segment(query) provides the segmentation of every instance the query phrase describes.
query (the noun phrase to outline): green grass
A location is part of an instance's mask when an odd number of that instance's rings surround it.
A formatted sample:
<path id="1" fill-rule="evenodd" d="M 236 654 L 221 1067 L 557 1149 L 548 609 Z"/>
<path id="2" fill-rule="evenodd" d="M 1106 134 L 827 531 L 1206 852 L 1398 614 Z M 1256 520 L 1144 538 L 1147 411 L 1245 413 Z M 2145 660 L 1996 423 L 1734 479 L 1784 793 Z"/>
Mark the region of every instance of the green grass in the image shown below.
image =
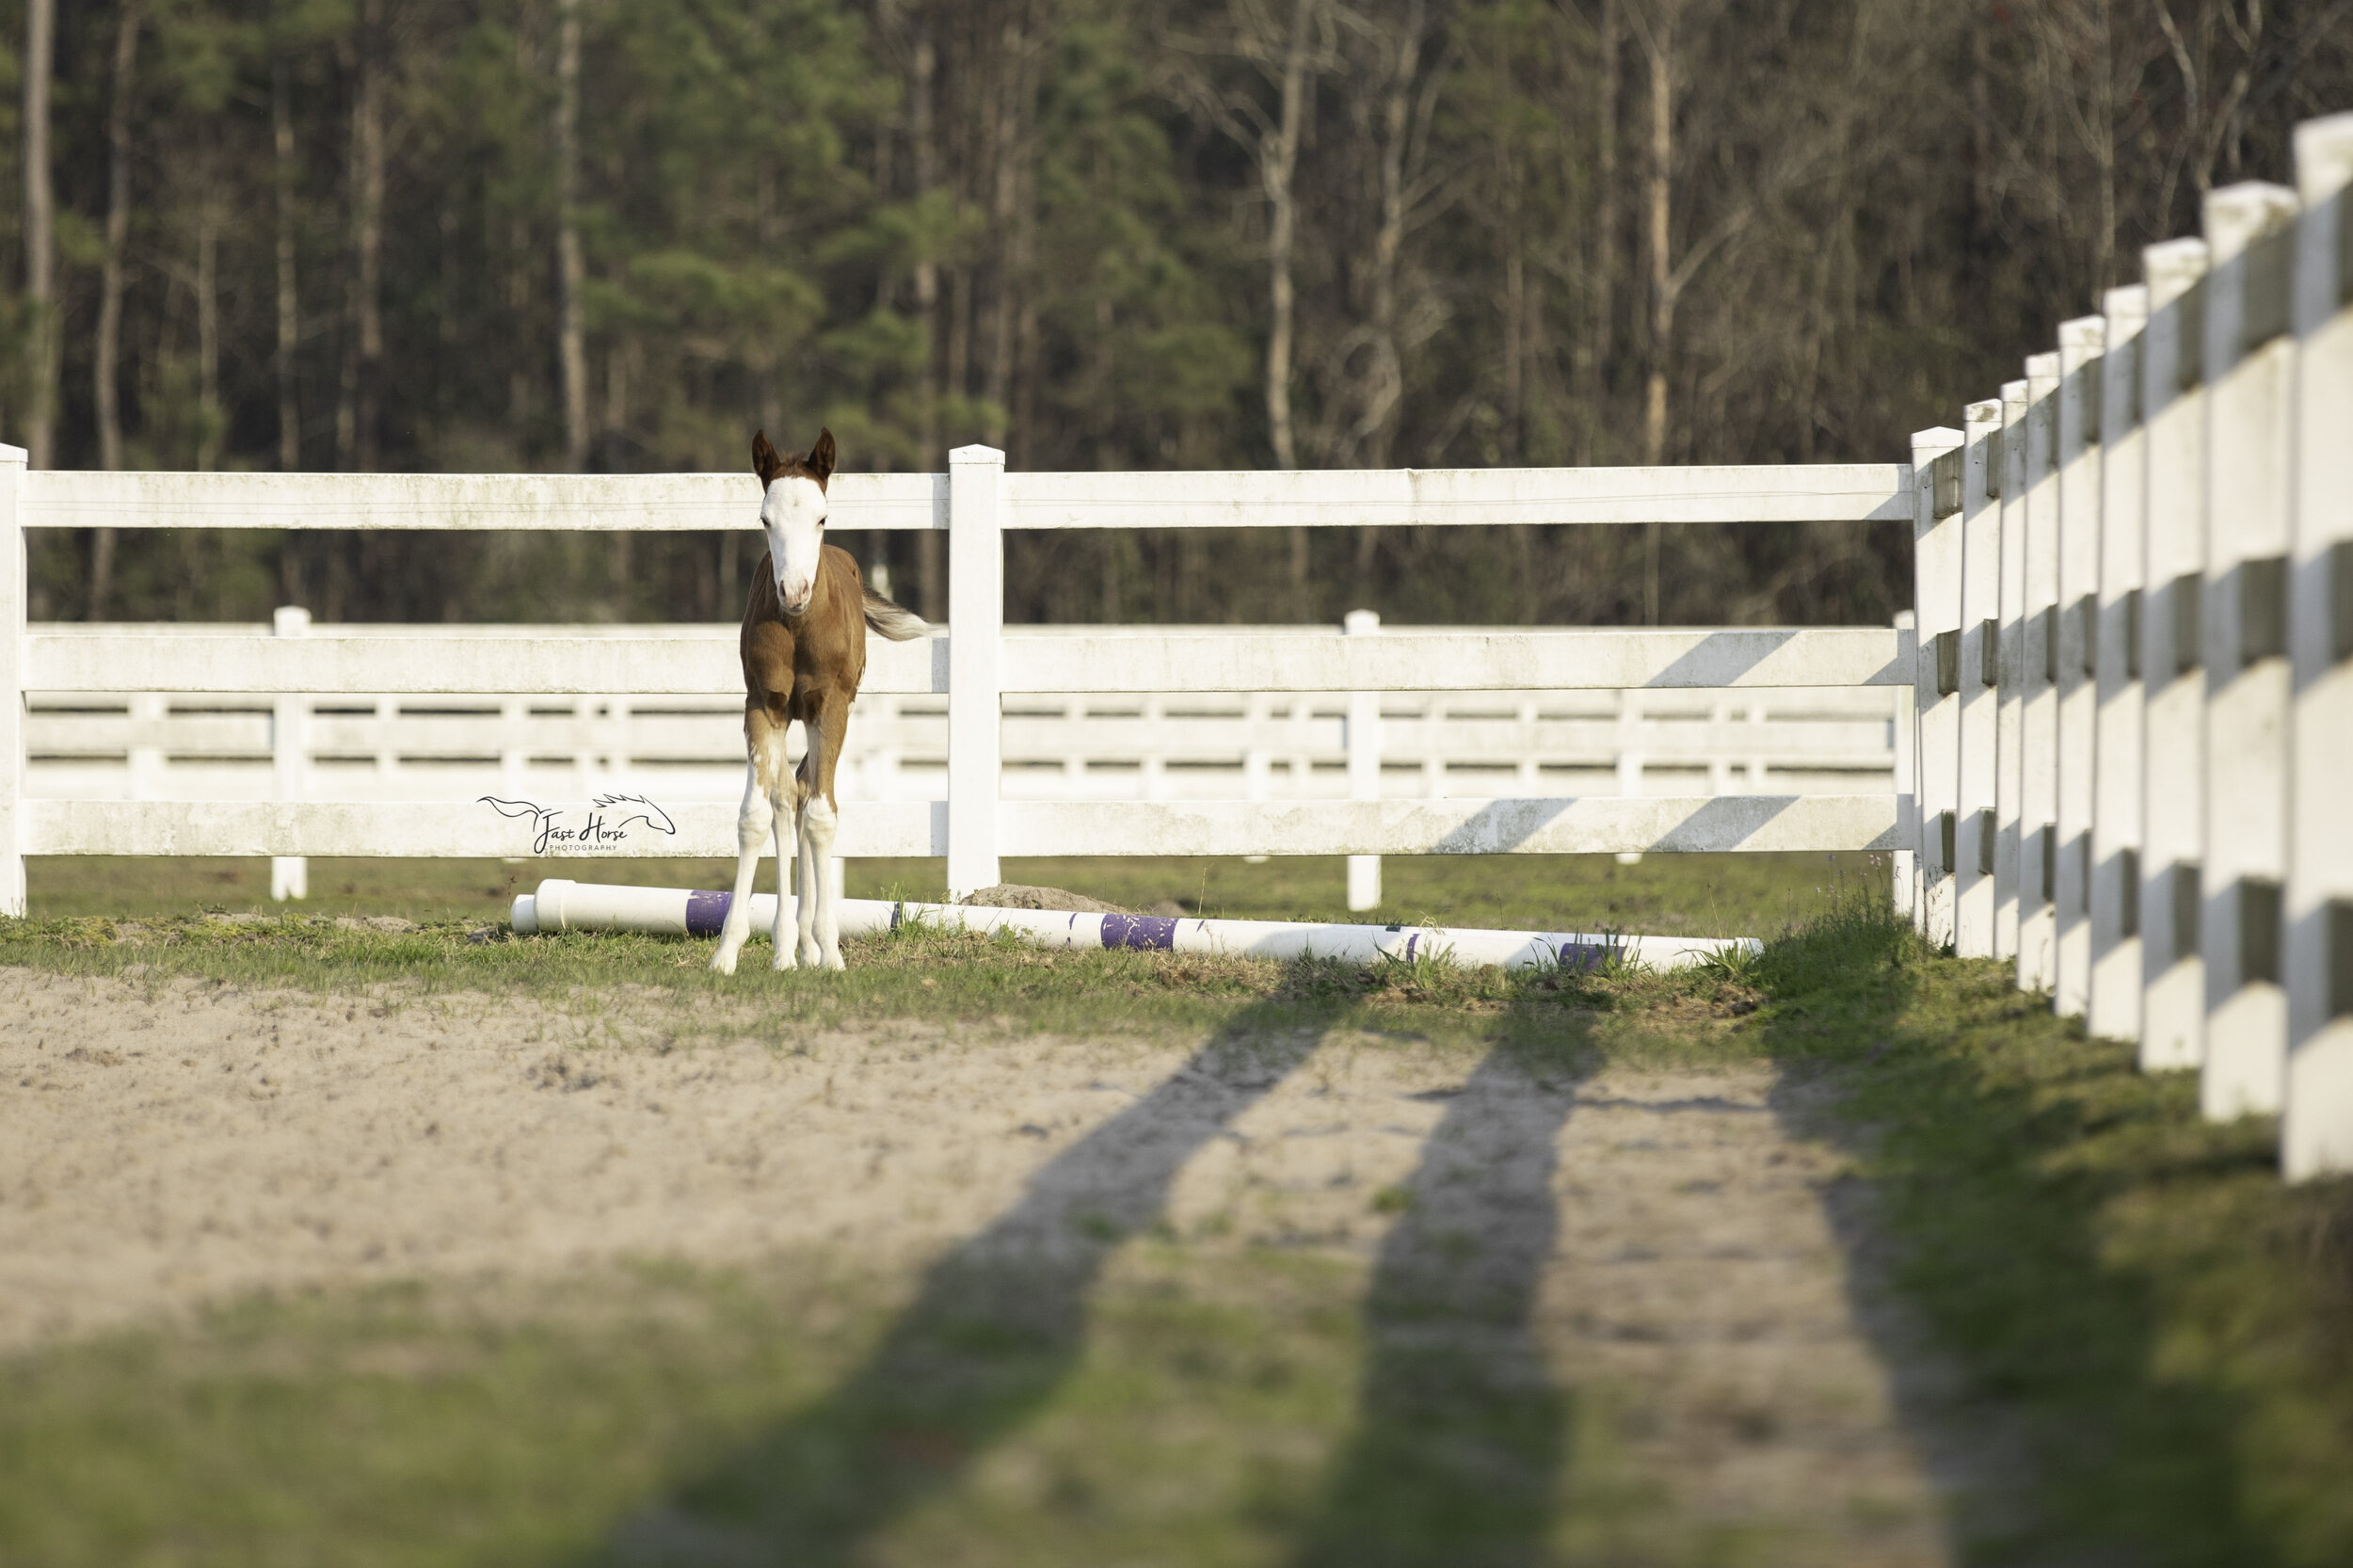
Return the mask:
<path id="1" fill-rule="evenodd" d="M 1828 1075 L 1845 1096 L 1823 1128 L 1851 1144 L 1897 1240 L 1896 1282 L 1961 1372 L 1966 1400 L 2024 1447 L 2003 1456 L 2019 1485 L 1967 1501 L 1962 1515 L 1979 1563 L 2321 1564 L 2353 1563 L 2353 1180 L 2284 1188 L 2276 1175 L 2276 1122 L 2264 1117 L 2214 1126 L 2199 1117 L 2195 1075 L 2137 1072 L 2131 1046 L 2094 1040 L 2011 985 L 2009 966 L 1937 957 L 1882 911 L 1856 906 L 1766 950 L 1757 977 L 1773 1000 L 1763 1014 L 1762 1045 L 1801 1076 Z"/>
<path id="2" fill-rule="evenodd" d="M 1593 1485 L 1608 1469 L 1596 1402 L 1545 1380 L 1511 1332 L 1525 1301 L 1455 1296 L 1341 1256 L 1173 1234 L 1158 1217 L 1167 1175 L 1154 1169 L 1105 1208 L 1069 1218 L 1075 1242 L 1058 1265 L 1012 1268 L 976 1243 L 908 1279 L 819 1253 L 720 1269 L 608 1268 L 537 1286 L 450 1282 L 231 1302 L 183 1326 L 125 1330 L 0 1361 L 0 1560 L 12 1563 L 547 1563 L 603 1561 L 613 1542 L 671 1544 L 677 1560 L 984 1562 L 1586 1561 L 1565 1544 L 1617 1536 L 1589 1512 L 1652 1506 Z M 2353 1183 L 2280 1186 L 2269 1123 L 2203 1124 L 2188 1079 L 2138 1075 L 2127 1048 L 2085 1039 L 1993 966 L 1936 956 L 1868 900 L 1847 896 L 1737 975 L 1463 976 L 1427 968 L 1031 953 L 936 933 L 858 946 L 843 977 L 748 972 L 715 985 L 697 967 L 709 944 L 616 936 L 470 944 L 463 920 L 404 935 L 195 920 L 152 921 L 146 945 L 118 946 L 96 919 L 0 924 L 0 963 L 318 984 L 532 990 L 592 1007 L 625 983 L 802 1014 L 1000 1017 L 1017 1027 L 1185 1030 L 1214 1066 L 1248 1056 L 1274 1077 L 1334 1030 L 1574 1077 L 1600 1064 L 1781 1063 L 1785 1116 L 1849 1146 L 1881 1232 L 1838 1205 L 1865 1287 L 1882 1273 L 1959 1381 L 1960 1410 L 1915 1402 L 1907 1415 L 1980 1462 L 1981 1488 L 1954 1501 L 1963 1559 L 1974 1563 L 2345 1564 L 2353 1543 Z M 1419 1181 L 1366 1196 L 1441 1259 L 1449 1238 Z M 1610 1561 L 1721 1561 L 1694 1536 L 1689 1552 Z M 1388 1352 L 1379 1330 L 1401 1320 L 1420 1327 Z M 1890 1329 L 1886 1355 L 1917 1352 Z"/>
<path id="3" fill-rule="evenodd" d="M 1886 882 L 1883 857 L 1861 855 L 1654 855 L 1624 866 L 1609 856 L 1399 856 L 1385 860 L 1385 903 L 1379 911 L 1351 916 L 1346 910 L 1344 861 L 1337 857 L 1285 857 L 1254 864 L 1228 857 L 1008 859 L 1002 871 L 1006 882 L 1061 887 L 1139 910 L 1170 901 L 1193 913 L 1231 918 L 1350 920 L 1377 923 L 1431 920 L 1465 927 L 1620 930 L 1673 936 L 1763 936 L 1799 925 L 1825 908 L 1835 886 Z M 266 859 L 33 857 L 27 866 L 31 912 L 36 918 L 93 915 L 118 918 L 289 908 L 307 914 L 396 914 L 418 920 L 503 920 L 514 897 L 551 876 L 627 884 L 722 888 L 732 887 L 732 863 L 696 860 L 572 860 L 552 861 L 312 859 L 310 900 L 300 904 L 271 905 Z M 849 860 L 844 882 L 850 897 L 944 898 L 941 860 Z M 774 861 L 766 861 L 760 887 L 773 890 Z"/>

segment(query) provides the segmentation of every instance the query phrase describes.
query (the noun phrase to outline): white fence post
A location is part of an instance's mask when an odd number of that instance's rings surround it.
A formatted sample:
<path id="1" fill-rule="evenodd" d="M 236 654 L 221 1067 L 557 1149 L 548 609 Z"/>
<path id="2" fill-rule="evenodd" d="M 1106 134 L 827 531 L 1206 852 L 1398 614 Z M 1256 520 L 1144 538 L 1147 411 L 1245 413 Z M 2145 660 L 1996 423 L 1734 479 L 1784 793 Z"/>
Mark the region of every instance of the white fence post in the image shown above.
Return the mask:
<path id="1" fill-rule="evenodd" d="M 1915 613 L 1918 620 L 1914 691 L 1917 709 L 1919 766 L 1913 783 L 1920 814 L 1919 875 L 1923 888 L 1924 931 L 1929 941 L 1941 946 L 1954 941 L 1953 873 L 1960 718 L 1958 685 L 1961 601 L 1961 431 L 1940 427 L 1914 433 L 1912 440 L 1915 544 Z"/>
<path id="2" fill-rule="evenodd" d="M 2211 1119 L 2279 1112 L 2283 1088 L 2286 1019 L 2280 964 L 2285 844 L 2285 733 L 2291 680 L 2286 656 L 2289 434 L 2296 344 L 2286 335 L 2289 246 L 2297 205 L 2293 190 L 2252 181 L 2208 192 L 2203 208 L 2209 263 L 2203 361 L 2208 443 L 2204 634 L 2206 788 L 2206 843 L 2201 929 L 2207 1015 L 2201 1105 Z"/>
<path id="3" fill-rule="evenodd" d="M 1959 664 L 1959 757 L 1956 802 L 1955 948 L 1961 957 L 1993 956 L 1994 886 L 1992 874 L 1995 841 L 1997 680 L 1987 679 L 1998 648 L 2001 544 L 2000 477 L 2002 405 L 1997 401 L 1973 403 L 1965 409 Z"/>
<path id="4" fill-rule="evenodd" d="M 130 693 L 125 706 L 130 737 L 126 749 L 127 796 L 136 801 L 165 799 L 164 773 L 167 754 L 162 743 L 170 717 L 169 697 L 161 692 Z"/>
<path id="5" fill-rule="evenodd" d="M 2025 452 L 2025 584 L 2022 602 L 2021 741 L 2018 985 L 2024 990 L 2051 991 L 2056 984 L 2056 920 L 2052 895 L 2055 882 L 2057 774 L 2057 627 L 2058 600 L 2057 396 L 2061 358 L 2054 352 L 2026 359 L 2028 402 L 2023 430 Z"/>
<path id="6" fill-rule="evenodd" d="M 272 726 L 273 778 L 275 799 L 283 802 L 302 801 L 307 792 L 309 696 L 280 693 L 275 696 Z M 307 899 L 307 857 L 274 855 L 271 860 L 271 898 L 276 901 Z M 273 612 L 273 634 L 281 637 L 307 636 L 312 618 L 309 609 L 283 605 Z"/>
<path id="7" fill-rule="evenodd" d="M 1994 859 L 1994 957 L 2015 961 L 2018 952 L 2021 914 L 2023 680 L 2025 658 L 2024 611 L 2026 545 L 2026 426 L 2028 383 L 2022 379 L 2003 384 L 2003 432 L 1999 446 L 2001 472 L 2000 591 L 1997 645 L 1996 783 L 1996 840 Z"/>
<path id="8" fill-rule="evenodd" d="M 947 885 L 952 900 L 1000 883 L 998 809 L 1001 773 L 1001 706 L 1000 661 L 1003 606 L 1002 499 L 1004 454 L 977 443 L 950 452 L 950 658 Z"/>
<path id="9" fill-rule="evenodd" d="M 1894 784 L 1898 803 L 1898 842 L 1903 845 L 1891 856 L 1891 898 L 1894 910 L 1920 926 L 1918 829 L 1915 692 L 1897 690 L 1894 704 Z M 1918 656 L 1914 612 L 1899 611 L 1893 621 L 1898 639 L 1899 667 L 1917 669 Z M 1752 763 L 1750 792 L 1759 792 L 1760 769 Z M 1753 722 L 1759 711 L 1753 706 L 1751 712 Z"/>
<path id="10" fill-rule="evenodd" d="M 25 744 L 24 645 L 28 589 L 25 541 L 22 520 L 22 497 L 28 456 L 24 448 L 0 444 L 0 917 L 24 917 L 27 912 L 23 803 L 24 799 Z"/>
<path id="11" fill-rule="evenodd" d="M 2105 296 L 2105 348 L 2102 363 L 2102 512 L 2091 860 L 2090 981 L 2086 1027 L 2094 1036 L 2136 1040 L 2140 1032 L 2142 968 L 2139 905 L 2142 718 L 2140 621 L 2144 600 L 2145 442 L 2140 415 L 2142 334 L 2148 312 L 2148 289 L 2138 285 L 2109 290 Z"/>
<path id="12" fill-rule="evenodd" d="M 2144 981 L 2139 1062 L 2148 1070 L 2196 1068 L 2204 1052 L 2204 982 L 2198 931 L 2204 824 L 2203 686 L 2199 672 L 2202 599 L 2205 440 L 2200 377 L 2206 245 L 2201 239 L 2180 239 L 2146 248 L 2143 261 L 2151 311 L 2144 336 L 2142 403 L 2147 457 L 2141 646 L 2144 688 L 2141 892 L 2139 900 Z"/>
<path id="13" fill-rule="evenodd" d="M 2290 740 L 2291 785 L 2284 971 L 2289 996 L 2289 1040 L 2281 1146 L 2282 1173 L 2291 1180 L 2353 1169 L 2353 841 L 2343 823 L 2347 779 L 2353 776 L 2353 113 L 2301 124 L 2296 132 L 2296 168 L 2305 213 L 2295 240 L 2293 324 L 2297 339 L 2291 624 L 2295 684 Z"/>
<path id="14" fill-rule="evenodd" d="M 1345 737 L 1349 794 L 1353 801 L 1378 801 L 1381 797 L 1381 693 L 1353 692 L 1349 695 Z M 1377 908 L 1382 901 L 1382 858 L 1376 855 L 1353 855 L 1347 857 L 1347 904 L 1352 913 Z M 1374 635 L 1380 632 L 1380 618 L 1376 611 L 1362 608 L 1346 614 L 1342 632 L 1350 636 Z"/>
<path id="15" fill-rule="evenodd" d="M 1619 709 L 1616 746 L 1616 784 L 1620 796 L 1634 797 L 1643 794 L 1647 758 L 1642 732 L 1649 714 L 1640 690 L 1627 690 L 1618 693 Z M 1639 864 L 1643 856 L 1641 851 L 1619 851 L 1614 857 L 1620 865 Z"/>
<path id="16" fill-rule="evenodd" d="M 2090 973 L 2089 883 L 2094 796 L 2097 617 L 2102 516 L 2100 406 L 2105 329 L 2103 316 L 2064 321 L 2059 328 L 2061 381 L 2057 403 L 2059 524 L 2057 579 L 2056 865 L 2052 889 L 2057 939 L 2054 1006 L 2060 1016 L 2076 1017 L 2088 1012 Z"/>

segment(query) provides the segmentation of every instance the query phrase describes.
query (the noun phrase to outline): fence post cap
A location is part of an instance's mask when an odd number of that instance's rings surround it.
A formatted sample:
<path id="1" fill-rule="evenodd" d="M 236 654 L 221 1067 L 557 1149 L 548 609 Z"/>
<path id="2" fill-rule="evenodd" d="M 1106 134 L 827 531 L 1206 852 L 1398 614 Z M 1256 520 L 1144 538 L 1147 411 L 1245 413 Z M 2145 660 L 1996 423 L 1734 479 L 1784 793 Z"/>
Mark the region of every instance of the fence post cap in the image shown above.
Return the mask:
<path id="1" fill-rule="evenodd" d="M 2306 205 L 2316 205 L 2353 183 L 2353 110 L 2302 122 L 2293 132 L 2294 154 L 2297 189 Z"/>
<path id="2" fill-rule="evenodd" d="M 1379 632 L 1380 618 L 1378 612 L 1369 609 L 1358 609 L 1347 613 L 1343 621 L 1344 633 L 1352 635 L 1369 634 Z"/>
<path id="3" fill-rule="evenodd" d="M 2196 237 L 2182 237 L 2148 246 L 2142 250 L 2144 277 L 2149 290 L 2149 308 L 2153 312 L 2184 295 L 2209 267 L 2209 254 L 2206 240 Z"/>
<path id="4" fill-rule="evenodd" d="M 274 610 L 272 618 L 273 633 L 279 636 L 298 636 L 306 633 L 312 624 L 312 614 L 307 608 L 296 606 L 280 606 Z"/>
<path id="5" fill-rule="evenodd" d="M 0 468 L 25 468 L 28 462 L 28 451 L 24 448 L 0 442 Z"/>
<path id="6" fill-rule="evenodd" d="M 2208 190 L 2203 200 L 2202 225 L 2209 247 L 2209 265 L 2217 265 L 2239 255 L 2256 241 L 2291 224 L 2300 205 L 2297 193 L 2288 187 L 2266 182 L 2248 181 Z"/>
<path id="7" fill-rule="evenodd" d="M 1002 465 L 1005 455 L 1002 451 L 984 444 L 975 443 L 952 450 L 948 456 L 952 464 L 988 464 Z"/>
<path id="8" fill-rule="evenodd" d="M 2089 315 L 2060 322 L 2057 331 L 2062 351 L 2072 348 L 2082 349 L 2098 349 L 2104 347 L 2107 322 L 2104 315 Z"/>

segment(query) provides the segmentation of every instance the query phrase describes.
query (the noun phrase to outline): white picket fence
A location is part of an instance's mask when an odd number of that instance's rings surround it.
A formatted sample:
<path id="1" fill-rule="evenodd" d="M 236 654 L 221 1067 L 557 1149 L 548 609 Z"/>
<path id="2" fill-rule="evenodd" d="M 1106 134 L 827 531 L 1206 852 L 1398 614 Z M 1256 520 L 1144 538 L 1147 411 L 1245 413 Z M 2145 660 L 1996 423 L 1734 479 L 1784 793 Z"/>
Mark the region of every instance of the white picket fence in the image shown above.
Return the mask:
<path id="1" fill-rule="evenodd" d="M 2145 1067 L 2198 1069 L 2208 1115 L 2282 1112 L 2282 1166 L 2291 1176 L 2353 1168 L 2353 114 L 2303 124 L 2295 138 L 2298 189 L 2250 182 L 2209 193 L 2201 235 L 2148 248 L 2142 284 L 2108 291 L 2101 313 L 2062 323 L 2056 352 L 2033 356 L 1999 398 L 1968 405 L 1963 426 L 1913 437 L 1919 666 L 1914 733 L 1920 839 L 1913 911 L 1927 932 L 1966 955 L 2015 959 L 2018 981 L 2101 1035 L 2137 1040 Z"/>

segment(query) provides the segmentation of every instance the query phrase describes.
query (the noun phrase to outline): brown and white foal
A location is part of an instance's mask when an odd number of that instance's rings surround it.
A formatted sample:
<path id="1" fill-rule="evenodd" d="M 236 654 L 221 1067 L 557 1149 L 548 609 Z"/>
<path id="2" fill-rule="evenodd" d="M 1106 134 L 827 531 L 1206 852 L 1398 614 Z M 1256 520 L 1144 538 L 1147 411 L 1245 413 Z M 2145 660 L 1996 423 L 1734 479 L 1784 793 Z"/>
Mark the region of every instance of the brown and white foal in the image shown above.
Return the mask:
<path id="1" fill-rule="evenodd" d="M 712 969 L 731 975 L 748 933 L 751 891 L 762 846 L 773 832 L 778 868 L 774 965 L 779 969 L 796 967 L 796 946 L 787 940 L 783 865 L 797 850 L 797 963 L 842 969 L 837 919 L 826 864 L 839 823 L 834 780 L 849 716 L 865 667 L 865 634 L 870 628 L 891 640 L 910 640 L 929 630 L 921 618 L 865 587 L 851 554 L 824 542 L 828 481 L 835 469 L 835 439 L 824 429 L 807 458 L 779 456 L 762 431 L 755 437 L 752 464 L 765 489 L 760 519 L 768 542 L 741 626 L 740 651 L 745 688 L 746 789 L 739 815 L 739 865 Z M 803 724 L 807 748 L 795 778 L 787 772 L 786 737 L 792 720 Z"/>

